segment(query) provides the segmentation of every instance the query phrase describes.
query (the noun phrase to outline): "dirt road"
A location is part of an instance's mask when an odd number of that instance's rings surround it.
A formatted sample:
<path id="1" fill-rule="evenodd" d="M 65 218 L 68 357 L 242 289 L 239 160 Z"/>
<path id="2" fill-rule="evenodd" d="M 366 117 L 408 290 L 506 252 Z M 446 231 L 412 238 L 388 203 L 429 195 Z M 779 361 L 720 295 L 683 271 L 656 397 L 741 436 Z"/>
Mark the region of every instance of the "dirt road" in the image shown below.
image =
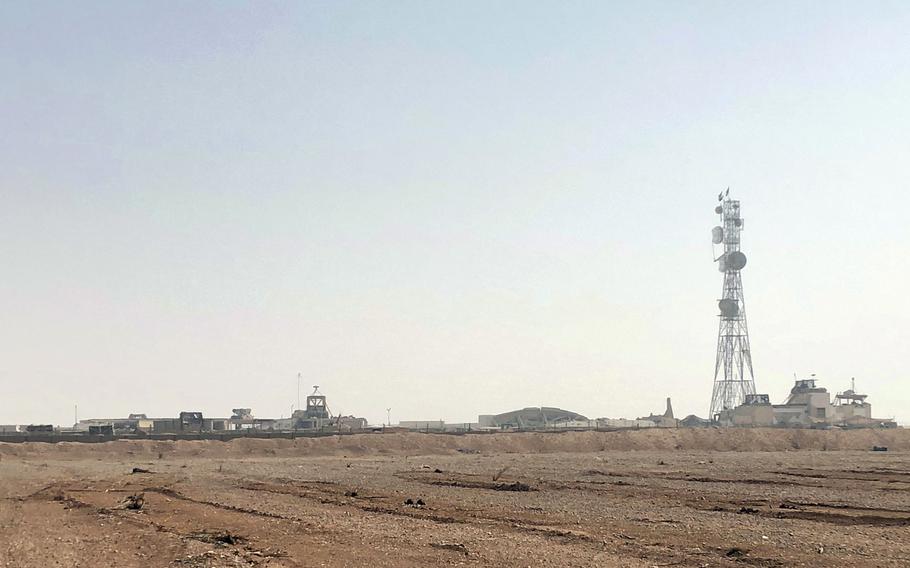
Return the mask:
<path id="1" fill-rule="evenodd" d="M 271 444 L 249 441 L 220 453 L 199 441 L 158 452 L 164 446 L 103 444 L 80 448 L 2 448 L 0 463 L 0 566 L 234 567 L 361 566 L 767 566 L 910 566 L 910 452 L 818 451 L 725 452 L 700 450 L 584 451 L 536 453 L 473 449 L 463 440 L 439 455 L 420 447 L 429 438 L 419 436 L 388 455 L 336 448 L 335 455 L 275 451 Z"/>

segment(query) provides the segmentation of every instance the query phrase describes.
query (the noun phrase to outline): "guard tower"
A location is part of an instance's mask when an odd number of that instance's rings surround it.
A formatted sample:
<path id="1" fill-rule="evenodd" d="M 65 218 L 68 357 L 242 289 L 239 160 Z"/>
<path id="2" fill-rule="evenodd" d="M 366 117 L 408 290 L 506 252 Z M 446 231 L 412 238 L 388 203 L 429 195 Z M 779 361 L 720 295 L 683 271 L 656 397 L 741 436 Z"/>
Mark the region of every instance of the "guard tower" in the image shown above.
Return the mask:
<path id="1" fill-rule="evenodd" d="M 712 229 L 712 240 L 715 246 L 719 245 L 724 248 L 719 256 L 715 253 L 715 260 L 724 279 L 721 298 L 718 302 L 719 312 L 719 327 L 713 389 L 710 410 L 710 418 L 715 421 L 721 411 L 735 408 L 756 392 L 745 308 L 741 271 L 746 264 L 746 256 L 740 249 L 741 238 L 744 222 L 741 216 L 740 201 L 729 198 L 729 188 L 718 196 L 719 205 L 714 209 L 720 218 L 720 225 Z"/>
<path id="2" fill-rule="evenodd" d="M 306 409 L 304 413 L 304 417 L 310 419 L 328 419 L 331 417 L 326 402 L 326 398 L 324 395 L 318 394 L 319 385 L 314 385 L 314 392 L 306 398 Z"/>

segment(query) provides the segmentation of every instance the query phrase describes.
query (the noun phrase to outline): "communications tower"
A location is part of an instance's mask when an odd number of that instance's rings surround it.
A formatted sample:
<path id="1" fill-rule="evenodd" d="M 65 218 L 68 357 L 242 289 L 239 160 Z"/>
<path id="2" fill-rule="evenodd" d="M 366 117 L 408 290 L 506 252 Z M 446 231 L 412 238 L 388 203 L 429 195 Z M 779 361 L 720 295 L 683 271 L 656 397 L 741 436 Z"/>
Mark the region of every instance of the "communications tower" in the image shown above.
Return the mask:
<path id="1" fill-rule="evenodd" d="M 743 403 L 748 395 L 756 393 L 753 371 L 741 275 L 741 271 L 746 263 L 746 255 L 740 250 L 741 236 L 744 223 L 741 216 L 740 201 L 729 198 L 729 188 L 718 196 L 719 205 L 714 209 L 720 218 L 720 225 L 712 229 L 712 240 L 715 245 L 722 245 L 723 251 L 719 256 L 715 255 L 719 270 L 724 276 L 722 295 L 718 302 L 719 312 L 719 327 L 713 389 L 710 410 L 710 419 L 715 420 L 721 411 L 733 408 Z"/>

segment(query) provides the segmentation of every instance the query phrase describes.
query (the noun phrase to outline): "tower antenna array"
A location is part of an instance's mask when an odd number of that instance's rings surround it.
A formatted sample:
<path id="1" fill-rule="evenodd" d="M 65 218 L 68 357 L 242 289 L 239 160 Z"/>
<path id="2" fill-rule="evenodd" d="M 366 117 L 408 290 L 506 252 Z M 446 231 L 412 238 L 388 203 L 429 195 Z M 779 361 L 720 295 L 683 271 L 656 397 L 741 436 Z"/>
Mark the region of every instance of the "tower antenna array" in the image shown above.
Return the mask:
<path id="1" fill-rule="evenodd" d="M 739 201 L 729 198 L 729 188 L 718 196 L 719 205 L 714 209 L 720 218 L 720 225 L 712 229 L 712 240 L 714 244 L 723 246 L 723 252 L 714 259 L 724 276 L 722 295 L 718 303 L 720 313 L 714 381 L 710 409 L 710 418 L 715 421 L 721 411 L 731 409 L 743 403 L 747 395 L 756 393 L 748 331 L 741 273 L 746 263 L 746 255 L 740 250 L 741 234 L 744 224 L 741 214 Z"/>

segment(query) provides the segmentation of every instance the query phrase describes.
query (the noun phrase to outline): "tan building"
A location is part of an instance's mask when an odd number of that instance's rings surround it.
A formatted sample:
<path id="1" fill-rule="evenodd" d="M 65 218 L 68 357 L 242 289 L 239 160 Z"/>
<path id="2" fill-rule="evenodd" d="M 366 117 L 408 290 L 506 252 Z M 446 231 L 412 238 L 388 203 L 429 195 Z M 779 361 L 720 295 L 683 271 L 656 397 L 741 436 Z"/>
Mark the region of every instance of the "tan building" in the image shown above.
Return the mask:
<path id="1" fill-rule="evenodd" d="M 756 395 L 747 395 L 745 403 L 736 408 L 731 411 L 727 411 L 728 415 L 726 417 L 732 426 L 744 426 L 753 427 L 770 426 L 774 424 L 774 407 L 771 405 L 769 395 L 758 394 Z M 721 420 L 723 425 L 724 417 L 724 413 L 722 413 Z"/>

